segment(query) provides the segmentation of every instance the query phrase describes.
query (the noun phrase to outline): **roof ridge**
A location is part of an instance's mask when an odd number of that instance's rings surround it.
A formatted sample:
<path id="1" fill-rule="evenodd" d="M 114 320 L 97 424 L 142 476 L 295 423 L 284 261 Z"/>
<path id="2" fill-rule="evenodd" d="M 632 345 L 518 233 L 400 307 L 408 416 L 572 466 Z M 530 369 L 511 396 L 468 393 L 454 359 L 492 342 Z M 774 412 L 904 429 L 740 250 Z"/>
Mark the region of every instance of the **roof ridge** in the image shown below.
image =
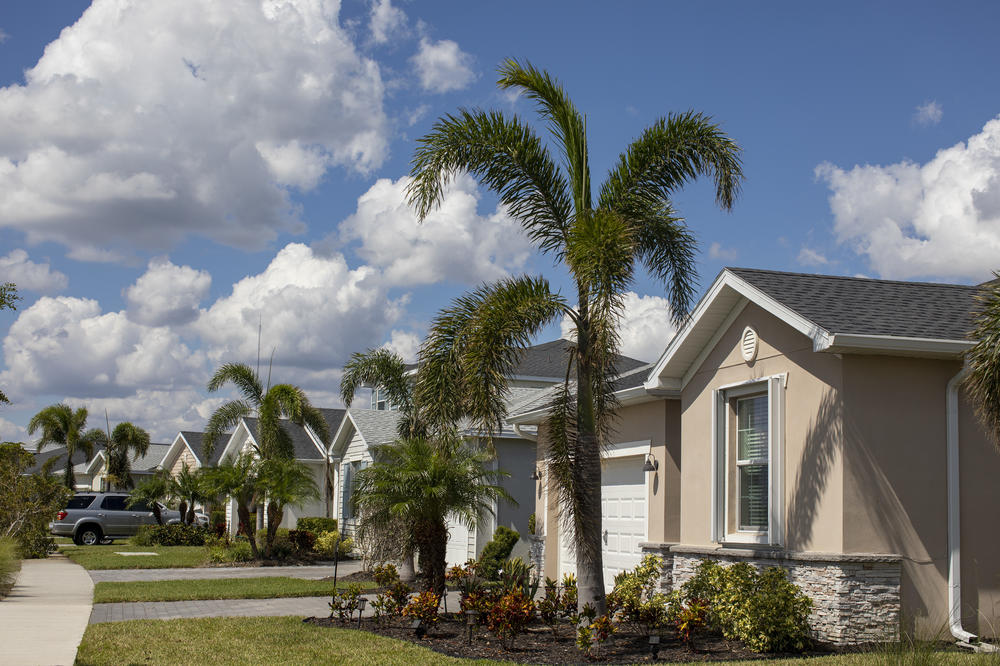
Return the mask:
<path id="1" fill-rule="evenodd" d="M 809 273 L 793 271 L 782 271 L 767 269 L 727 266 L 723 270 L 735 273 L 742 272 L 748 272 L 779 275 L 808 277 L 860 282 L 908 285 L 949 287 L 970 290 L 977 290 L 980 285 L 967 285 L 955 283 L 908 280 L 896 280 L 880 278 L 874 278 L 855 276 L 836 275 L 816 273 Z"/>

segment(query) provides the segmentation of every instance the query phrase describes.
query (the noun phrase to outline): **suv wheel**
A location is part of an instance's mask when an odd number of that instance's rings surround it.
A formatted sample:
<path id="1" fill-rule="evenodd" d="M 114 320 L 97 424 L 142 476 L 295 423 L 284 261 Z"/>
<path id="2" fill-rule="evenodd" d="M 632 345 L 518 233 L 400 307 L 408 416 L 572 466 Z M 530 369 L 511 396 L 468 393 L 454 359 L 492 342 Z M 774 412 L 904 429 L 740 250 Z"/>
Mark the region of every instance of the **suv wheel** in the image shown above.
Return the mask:
<path id="1" fill-rule="evenodd" d="M 85 525 L 78 530 L 74 539 L 77 545 L 96 545 L 100 543 L 103 537 L 101 529 L 94 525 Z"/>

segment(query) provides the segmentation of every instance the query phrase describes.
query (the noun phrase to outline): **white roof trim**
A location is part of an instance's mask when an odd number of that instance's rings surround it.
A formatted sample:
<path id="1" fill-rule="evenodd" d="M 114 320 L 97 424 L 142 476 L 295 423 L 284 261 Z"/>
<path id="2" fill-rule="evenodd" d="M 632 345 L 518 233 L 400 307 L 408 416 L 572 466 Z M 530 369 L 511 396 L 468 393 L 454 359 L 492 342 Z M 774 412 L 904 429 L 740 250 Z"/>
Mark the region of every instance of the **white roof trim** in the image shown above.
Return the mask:
<path id="1" fill-rule="evenodd" d="M 907 337 L 880 335 L 866 335 L 837 333 L 829 337 L 828 345 L 815 351 L 833 351 L 866 350 L 879 351 L 889 354 L 916 354 L 930 356 L 954 357 L 964 353 L 974 345 L 973 341 L 961 340 Z"/>
<path id="2" fill-rule="evenodd" d="M 84 471 L 88 474 L 92 474 L 95 463 L 100 459 L 106 465 L 106 456 L 104 450 L 101 450 L 95 455 L 93 457 L 87 464 Z"/>
<path id="3" fill-rule="evenodd" d="M 330 458 L 337 459 L 342 458 L 344 451 L 341 451 L 338 457 L 336 449 L 341 448 L 340 444 L 345 433 L 349 422 L 352 431 L 360 433 L 360 429 L 354 420 L 350 409 L 347 409 L 345 416 L 333 437 L 327 454 Z M 353 433 L 345 440 L 348 444 L 353 438 Z"/>
<path id="4" fill-rule="evenodd" d="M 257 444 L 253 434 L 245 422 L 245 420 L 241 418 L 239 423 L 230 436 L 218 460 L 221 462 L 234 455 L 239 455 L 240 451 L 234 449 L 231 451 L 236 441 L 236 436 L 241 429 L 248 433 L 244 443 L 248 441 Z"/>
<path id="5" fill-rule="evenodd" d="M 179 431 L 163 458 L 156 467 L 160 469 L 167 469 L 171 468 L 179 455 L 179 451 L 181 444 L 189 450 L 200 468 L 204 464 L 183 435 L 183 432 Z M 168 459 L 170 462 L 169 466 L 167 463 Z"/>

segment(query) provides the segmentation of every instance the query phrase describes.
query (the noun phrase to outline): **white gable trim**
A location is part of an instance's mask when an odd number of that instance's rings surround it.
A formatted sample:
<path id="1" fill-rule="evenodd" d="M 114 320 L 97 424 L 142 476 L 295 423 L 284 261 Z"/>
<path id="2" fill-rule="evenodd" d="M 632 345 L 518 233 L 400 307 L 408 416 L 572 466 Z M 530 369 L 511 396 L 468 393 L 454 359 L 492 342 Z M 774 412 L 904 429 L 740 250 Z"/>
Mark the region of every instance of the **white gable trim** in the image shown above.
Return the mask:
<path id="1" fill-rule="evenodd" d="M 346 448 L 352 440 L 355 432 L 360 433 L 360 429 L 352 417 L 350 409 L 348 409 L 332 440 L 328 454 L 333 459 L 339 459 L 343 458 Z"/>
<path id="2" fill-rule="evenodd" d="M 251 442 L 256 446 L 256 441 L 251 431 L 243 419 L 241 419 L 238 425 L 234 430 L 224 448 L 222 453 L 219 458 L 220 462 L 229 458 L 238 456 L 244 447 L 240 447 L 238 451 L 235 445 L 238 433 L 242 430 L 246 433 L 246 437 L 245 442 Z"/>
<path id="3" fill-rule="evenodd" d="M 185 446 L 191 453 L 200 468 L 203 464 L 201 460 L 187 441 L 182 432 L 178 432 L 174 440 L 161 461 L 157 466 L 158 469 L 170 469 L 180 454 L 180 449 Z"/>

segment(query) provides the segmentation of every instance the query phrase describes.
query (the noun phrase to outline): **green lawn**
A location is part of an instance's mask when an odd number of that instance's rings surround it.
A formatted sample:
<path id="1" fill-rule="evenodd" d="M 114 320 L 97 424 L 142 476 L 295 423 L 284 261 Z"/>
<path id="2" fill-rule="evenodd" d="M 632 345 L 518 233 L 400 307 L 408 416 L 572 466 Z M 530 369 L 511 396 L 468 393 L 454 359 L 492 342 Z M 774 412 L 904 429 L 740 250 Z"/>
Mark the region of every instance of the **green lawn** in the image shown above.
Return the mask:
<path id="1" fill-rule="evenodd" d="M 436 664 L 484 665 L 502 663 L 486 660 L 474 661 L 450 658 L 410 643 L 352 630 L 323 628 L 304 624 L 297 617 L 276 618 L 224 618 L 169 620 L 145 620 L 89 625 L 78 651 L 77 665 L 122 664 L 221 664 L 243 665 L 248 663 L 291 664 L 332 663 L 354 665 L 398 664 L 402 666 L 418 666 Z M 901 653 L 859 654 L 803 659 L 745 662 L 726 662 L 726 666 L 793 666 L 920 666 L 924 665 L 997 666 L 998 656 L 957 653 L 925 653 L 918 651 Z"/>
<path id="2" fill-rule="evenodd" d="M 288 577 L 264 577 L 260 578 L 233 578 L 206 580 L 178 580 L 143 582 L 106 582 L 96 583 L 94 591 L 94 603 L 154 601 L 203 600 L 210 599 L 245 599 L 320 596 L 331 595 L 333 588 L 331 581 L 306 580 Z M 375 585 L 369 582 L 361 585 L 369 589 Z M 344 588 L 347 584 L 339 580 L 338 587 Z"/>
<path id="3" fill-rule="evenodd" d="M 60 547 L 60 552 L 87 569 L 134 569 L 157 568 L 196 567 L 205 565 L 208 560 L 208 549 L 202 546 L 142 547 L 123 544 Z M 115 554 L 119 552 L 157 552 L 158 556 L 126 556 Z"/>

